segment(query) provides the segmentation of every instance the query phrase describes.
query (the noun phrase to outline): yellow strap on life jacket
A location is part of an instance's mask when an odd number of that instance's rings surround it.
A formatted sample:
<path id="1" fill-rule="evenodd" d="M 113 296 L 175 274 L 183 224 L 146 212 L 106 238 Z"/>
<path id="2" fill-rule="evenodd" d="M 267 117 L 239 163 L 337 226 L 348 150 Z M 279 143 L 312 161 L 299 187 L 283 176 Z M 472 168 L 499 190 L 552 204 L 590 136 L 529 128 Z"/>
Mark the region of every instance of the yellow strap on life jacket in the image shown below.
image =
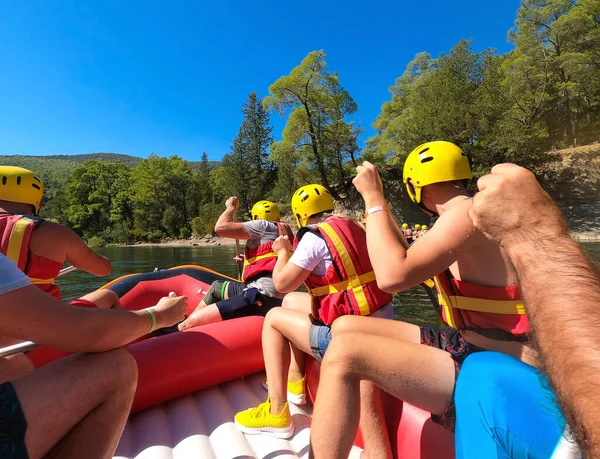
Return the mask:
<path id="1" fill-rule="evenodd" d="M 423 284 L 430 288 L 434 288 L 435 287 L 435 283 L 433 279 L 428 279 L 424 281 L 423 280 Z"/>
<path id="2" fill-rule="evenodd" d="M 438 296 L 440 304 L 445 310 L 446 319 L 449 326 L 455 327 L 450 309 L 453 308 L 478 312 L 489 313 L 513 315 L 521 315 L 526 314 L 525 306 L 522 301 L 512 300 L 494 300 L 477 298 L 455 295 L 449 295 L 444 291 L 438 278 L 436 276 L 434 279 L 438 292 Z"/>
<path id="3" fill-rule="evenodd" d="M 355 267 L 349 254 L 341 239 L 332 227 L 326 223 L 318 224 L 319 229 L 323 230 L 331 240 L 342 262 L 345 271 L 348 277 L 347 286 L 344 290 L 348 290 L 352 289 L 360 311 L 360 315 L 369 315 L 371 311 L 362 286 L 363 282 L 357 273 Z"/>
<path id="4" fill-rule="evenodd" d="M 451 311 L 452 305 L 449 298 L 442 287 L 440 282 L 437 276 L 432 279 L 438 292 L 438 301 L 444 312 L 444 318 L 448 326 L 456 328 L 456 325 L 453 319 L 453 316 Z"/>
<path id="5" fill-rule="evenodd" d="M 12 260 L 18 265 L 19 263 L 22 247 L 27 228 L 32 221 L 27 218 L 21 218 L 14 224 L 10 234 L 7 248 L 6 257 Z"/>
<path id="6" fill-rule="evenodd" d="M 310 290 L 310 294 L 317 297 L 324 296 L 330 294 L 341 292 L 349 289 L 349 281 L 343 281 L 336 284 L 323 286 L 315 288 Z M 376 280 L 374 271 L 372 271 L 359 276 L 360 281 L 362 285 Z"/>
<path id="7" fill-rule="evenodd" d="M 261 255 L 248 259 L 244 261 L 244 266 L 246 266 L 254 263 L 260 260 L 268 258 L 277 257 L 277 253 L 271 252 L 266 254 Z"/>
<path id="8" fill-rule="evenodd" d="M 48 279 L 30 278 L 29 278 L 32 284 L 37 285 L 50 285 L 55 284 L 55 278 Z"/>

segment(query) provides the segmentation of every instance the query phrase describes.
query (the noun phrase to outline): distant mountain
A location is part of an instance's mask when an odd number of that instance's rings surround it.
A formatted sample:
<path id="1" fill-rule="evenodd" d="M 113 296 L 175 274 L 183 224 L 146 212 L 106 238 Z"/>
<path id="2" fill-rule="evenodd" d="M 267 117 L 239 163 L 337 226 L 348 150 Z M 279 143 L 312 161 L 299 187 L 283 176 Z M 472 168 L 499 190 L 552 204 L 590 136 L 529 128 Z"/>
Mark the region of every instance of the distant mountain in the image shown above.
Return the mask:
<path id="1" fill-rule="evenodd" d="M 45 177 L 52 177 L 58 179 L 68 179 L 70 173 L 74 168 L 83 163 L 90 160 L 97 160 L 105 162 L 116 162 L 125 164 L 130 167 L 134 167 L 141 162 L 143 158 L 123 154 L 113 153 L 89 153 L 91 154 L 38 156 L 28 155 L 14 155 L 6 156 L 0 155 L 0 165 L 5 165 L 23 167 L 31 170 Z M 200 161 L 190 161 L 191 167 L 195 170 L 199 165 Z M 220 165 L 220 161 L 210 161 L 211 166 L 215 168 Z"/>

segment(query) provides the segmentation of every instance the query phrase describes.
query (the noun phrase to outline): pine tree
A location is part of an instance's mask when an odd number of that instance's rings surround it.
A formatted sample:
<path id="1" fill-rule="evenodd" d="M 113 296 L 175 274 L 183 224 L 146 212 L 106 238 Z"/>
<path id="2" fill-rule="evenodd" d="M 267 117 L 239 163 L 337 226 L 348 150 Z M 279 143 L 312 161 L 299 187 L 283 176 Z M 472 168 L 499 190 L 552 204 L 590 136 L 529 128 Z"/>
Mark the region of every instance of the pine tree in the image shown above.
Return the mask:
<path id="1" fill-rule="evenodd" d="M 220 186 L 232 195 L 236 195 L 240 200 L 241 209 L 249 215 L 251 208 L 255 202 L 267 198 L 275 183 L 276 173 L 275 164 L 270 160 L 269 148 L 274 140 L 268 115 L 256 93 L 251 93 L 242 107 L 244 117 L 237 135 L 232 142 L 231 152 L 223 158 L 223 172 L 220 176 Z"/>

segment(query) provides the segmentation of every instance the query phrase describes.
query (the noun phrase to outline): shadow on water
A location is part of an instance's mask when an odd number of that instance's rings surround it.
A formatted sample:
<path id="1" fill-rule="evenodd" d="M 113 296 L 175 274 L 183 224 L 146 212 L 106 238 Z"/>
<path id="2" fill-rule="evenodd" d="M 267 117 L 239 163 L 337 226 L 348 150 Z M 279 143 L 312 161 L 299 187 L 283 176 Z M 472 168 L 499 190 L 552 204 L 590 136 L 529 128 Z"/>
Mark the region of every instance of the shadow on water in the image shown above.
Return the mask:
<path id="1" fill-rule="evenodd" d="M 98 250 L 113 262 L 113 274 L 104 278 L 98 278 L 89 274 L 75 271 L 59 279 L 59 284 L 65 299 L 72 299 L 83 295 L 98 288 L 116 278 L 128 274 L 152 271 L 156 268 L 167 268 L 187 264 L 196 264 L 204 266 L 232 277 L 237 277 L 237 268 L 232 259 L 235 254 L 235 248 L 231 246 L 211 246 L 207 247 L 123 247 L 105 248 Z M 418 325 L 436 325 L 436 320 L 435 312 L 424 290 L 419 286 L 398 294 L 394 299 L 394 318 Z M 600 261 L 600 242 L 584 243 L 583 247 L 591 258 Z"/>

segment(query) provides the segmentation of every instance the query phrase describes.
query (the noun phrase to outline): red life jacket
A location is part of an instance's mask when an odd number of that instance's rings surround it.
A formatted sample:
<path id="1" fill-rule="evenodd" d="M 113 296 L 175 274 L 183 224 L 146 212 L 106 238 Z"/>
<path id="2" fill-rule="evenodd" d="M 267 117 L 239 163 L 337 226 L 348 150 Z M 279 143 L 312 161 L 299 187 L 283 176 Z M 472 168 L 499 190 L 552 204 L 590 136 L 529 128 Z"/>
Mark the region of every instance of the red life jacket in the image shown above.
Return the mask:
<path id="1" fill-rule="evenodd" d="M 274 268 L 277 260 L 277 254 L 273 252 L 272 247 L 274 240 L 262 244 L 256 248 L 251 249 L 246 242 L 244 254 L 244 269 L 242 274 L 242 278 L 244 282 L 252 278 L 261 274 L 272 274 Z M 291 227 L 287 224 L 278 222 L 272 222 L 277 225 L 280 236 L 287 236 L 293 242 L 294 236 Z"/>
<path id="2" fill-rule="evenodd" d="M 452 327 L 467 330 L 471 330 L 493 339 L 516 341 L 527 341 L 527 334 L 530 328 L 518 284 L 502 287 L 491 287 L 478 285 L 455 279 L 447 270 L 434 278 L 443 317 L 445 323 Z"/>
<path id="3" fill-rule="evenodd" d="M 58 299 L 62 299 L 60 293 L 60 289 L 55 283 L 55 279 L 59 274 L 62 264 L 53 260 L 33 254 L 29 249 L 29 243 L 33 230 L 45 220 L 38 217 L 17 215 L 2 213 L 0 216 L 0 251 L 8 258 L 14 261 L 21 270 L 30 278 L 31 282 L 45 292 Z"/>
<path id="4" fill-rule="evenodd" d="M 392 301 L 393 295 L 380 290 L 377 285 L 375 275 L 368 255 L 365 230 L 360 224 L 353 220 L 332 215 L 313 229 L 304 227 L 299 233 L 299 237 L 295 243 L 296 247 L 303 234 L 312 231 L 323 237 L 331 254 L 333 263 L 327 270 L 324 276 L 309 275 L 305 282 L 312 299 L 312 312 L 313 316 L 327 325 L 331 325 L 335 319 L 343 315 L 368 315 Z"/>

